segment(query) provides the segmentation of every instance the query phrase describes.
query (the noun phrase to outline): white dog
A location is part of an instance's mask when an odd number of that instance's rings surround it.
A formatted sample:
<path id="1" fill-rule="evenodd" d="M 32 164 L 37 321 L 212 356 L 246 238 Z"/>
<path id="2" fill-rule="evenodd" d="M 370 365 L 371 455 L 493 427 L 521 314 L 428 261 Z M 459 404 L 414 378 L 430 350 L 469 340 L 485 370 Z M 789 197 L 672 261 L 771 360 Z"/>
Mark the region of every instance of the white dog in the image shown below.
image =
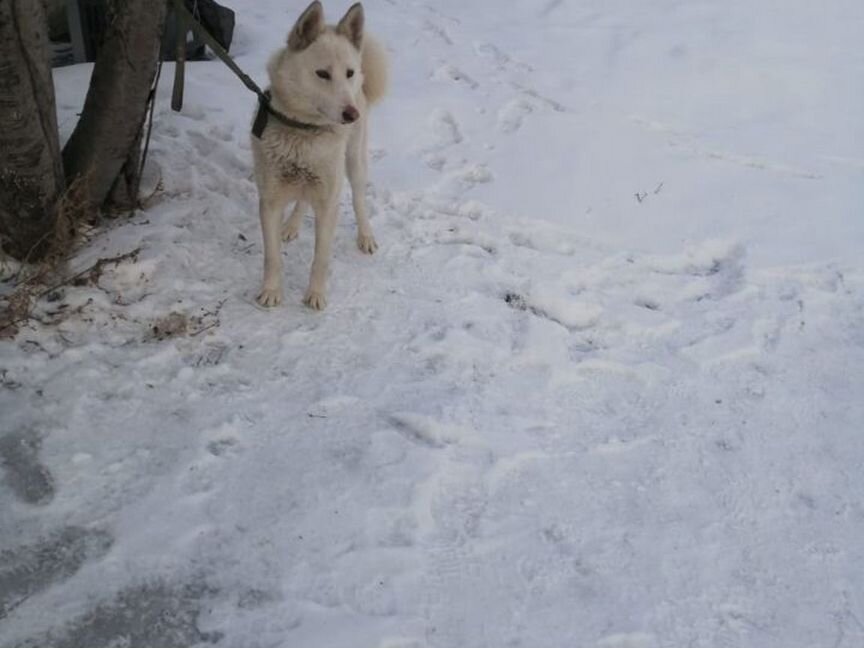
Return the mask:
<path id="1" fill-rule="evenodd" d="M 315 215 L 315 247 L 310 279 L 303 303 L 317 310 L 326 306 L 326 283 L 344 173 L 346 169 L 351 187 L 358 230 L 357 244 L 361 251 L 371 254 L 378 248 L 365 209 L 365 188 L 367 177 L 367 115 L 369 107 L 385 94 L 387 82 L 387 61 L 383 48 L 364 33 L 364 13 L 361 4 L 354 4 L 335 27 L 326 25 L 321 3 L 315 0 L 301 15 L 288 36 L 287 46 L 273 55 L 268 66 L 272 111 L 261 105 L 253 128 L 252 147 L 264 243 L 264 274 L 262 288 L 257 300 L 263 306 L 276 306 L 282 299 L 281 241 L 293 240 L 298 234 L 305 204 L 311 205 Z M 291 217 L 283 224 L 283 210 L 290 201 L 296 201 Z"/>

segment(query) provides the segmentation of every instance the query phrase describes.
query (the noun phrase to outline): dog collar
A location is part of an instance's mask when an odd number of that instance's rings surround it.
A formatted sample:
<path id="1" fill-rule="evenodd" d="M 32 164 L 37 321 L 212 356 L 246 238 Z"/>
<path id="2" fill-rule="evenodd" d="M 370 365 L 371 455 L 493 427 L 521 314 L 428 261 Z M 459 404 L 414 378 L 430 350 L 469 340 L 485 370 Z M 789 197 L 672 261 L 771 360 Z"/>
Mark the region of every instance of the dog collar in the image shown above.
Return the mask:
<path id="1" fill-rule="evenodd" d="M 271 103 L 272 95 L 271 91 L 268 89 L 259 95 L 259 104 L 255 119 L 253 123 L 252 130 L 253 135 L 260 139 L 267 124 L 270 114 L 283 125 L 302 130 L 311 131 L 319 131 L 324 130 L 324 126 L 299 121 L 289 117 L 272 107 Z"/>

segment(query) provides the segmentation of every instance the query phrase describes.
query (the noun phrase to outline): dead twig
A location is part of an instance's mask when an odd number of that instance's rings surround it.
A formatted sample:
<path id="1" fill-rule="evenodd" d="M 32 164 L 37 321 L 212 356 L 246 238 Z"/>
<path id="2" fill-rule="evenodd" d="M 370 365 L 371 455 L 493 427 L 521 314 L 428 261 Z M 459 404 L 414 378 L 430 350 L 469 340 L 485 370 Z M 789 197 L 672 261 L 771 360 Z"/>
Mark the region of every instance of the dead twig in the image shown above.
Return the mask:
<path id="1" fill-rule="evenodd" d="M 204 318 L 211 317 L 215 320 L 205 326 L 201 327 L 190 333 L 190 337 L 194 337 L 208 330 L 218 327 L 221 323 L 219 316 L 222 308 L 228 299 L 226 298 L 219 301 L 216 306 L 212 311 L 206 311 L 200 316 L 196 318 L 199 325 L 203 323 Z"/>
<path id="2" fill-rule="evenodd" d="M 93 285 L 97 283 L 106 267 L 110 265 L 116 267 L 121 263 L 128 260 L 136 260 L 141 248 L 135 248 L 134 250 L 113 257 L 101 258 L 89 268 L 82 271 L 65 280 L 58 285 L 48 290 L 45 294 L 62 286 L 68 284 L 79 286 L 89 284 Z"/>

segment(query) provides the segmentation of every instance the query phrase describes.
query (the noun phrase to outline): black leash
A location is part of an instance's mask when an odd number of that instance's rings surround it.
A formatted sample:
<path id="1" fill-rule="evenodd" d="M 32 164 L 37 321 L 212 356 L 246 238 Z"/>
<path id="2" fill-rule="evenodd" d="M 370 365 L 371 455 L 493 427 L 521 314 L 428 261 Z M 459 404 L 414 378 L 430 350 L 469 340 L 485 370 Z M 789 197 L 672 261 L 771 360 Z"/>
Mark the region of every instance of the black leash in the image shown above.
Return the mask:
<path id="1" fill-rule="evenodd" d="M 155 110 L 155 100 L 162 69 L 163 61 L 161 56 L 157 66 L 155 78 L 147 100 L 148 107 L 146 135 L 137 176 L 136 185 L 134 195 L 137 197 L 141 179 L 148 153 L 152 130 Z"/>
<path id="2" fill-rule="evenodd" d="M 271 102 L 272 95 L 269 90 L 264 91 L 246 74 L 241 70 L 223 47 L 195 18 L 186 7 L 183 0 L 173 0 L 179 24 L 175 76 L 172 98 L 172 109 L 179 112 L 182 108 L 184 77 L 186 27 L 195 31 L 219 58 L 229 67 L 248 89 L 258 95 L 259 107 L 253 124 L 252 133 L 260 139 L 267 124 L 268 116 L 272 116 L 281 123 L 292 128 L 309 131 L 325 130 L 325 126 L 298 121 L 284 114 L 272 107 Z"/>

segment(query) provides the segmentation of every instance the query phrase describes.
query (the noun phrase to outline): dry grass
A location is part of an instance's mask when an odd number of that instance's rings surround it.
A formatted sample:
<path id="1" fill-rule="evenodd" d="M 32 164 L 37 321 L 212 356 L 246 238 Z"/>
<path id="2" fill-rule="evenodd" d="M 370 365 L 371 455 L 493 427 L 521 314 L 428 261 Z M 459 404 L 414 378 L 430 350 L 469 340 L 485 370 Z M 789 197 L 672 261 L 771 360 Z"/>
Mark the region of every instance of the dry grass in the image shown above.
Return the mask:
<path id="1" fill-rule="evenodd" d="M 16 337 L 20 326 L 28 321 L 37 302 L 62 286 L 78 282 L 77 285 L 97 282 L 106 265 L 119 263 L 136 256 L 139 250 L 99 261 L 82 271 L 70 273 L 67 266 L 68 258 L 93 232 L 98 214 L 88 200 L 87 177 L 82 177 L 72 182 L 57 202 L 55 227 L 32 248 L 28 258 L 39 248 L 45 251 L 40 260 L 32 263 L 25 257 L 12 281 L 16 284 L 11 293 L 0 300 L 0 339 Z"/>
<path id="2" fill-rule="evenodd" d="M 226 300 L 222 299 L 213 310 L 201 309 L 200 315 L 192 315 L 174 311 L 151 322 L 148 334 L 148 339 L 158 341 L 176 337 L 195 337 L 220 325 L 219 315 Z"/>
<path id="3" fill-rule="evenodd" d="M 78 272 L 61 276 L 55 268 L 46 267 L 43 272 L 33 275 L 17 286 L 13 292 L 0 302 L 0 339 L 16 337 L 20 326 L 31 319 L 33 309 L 38 300 L 49 295 L 60 288 L 67 285 L 81 286 L 97 284 L 105 268 L 109 266 L 116 266 L 125 261 L 137 259 L 140 247 L 132 251 L 112 257 L 100 259 L 90 266 Z M 60 276 L 54 282 L 50 279 Z"/>

